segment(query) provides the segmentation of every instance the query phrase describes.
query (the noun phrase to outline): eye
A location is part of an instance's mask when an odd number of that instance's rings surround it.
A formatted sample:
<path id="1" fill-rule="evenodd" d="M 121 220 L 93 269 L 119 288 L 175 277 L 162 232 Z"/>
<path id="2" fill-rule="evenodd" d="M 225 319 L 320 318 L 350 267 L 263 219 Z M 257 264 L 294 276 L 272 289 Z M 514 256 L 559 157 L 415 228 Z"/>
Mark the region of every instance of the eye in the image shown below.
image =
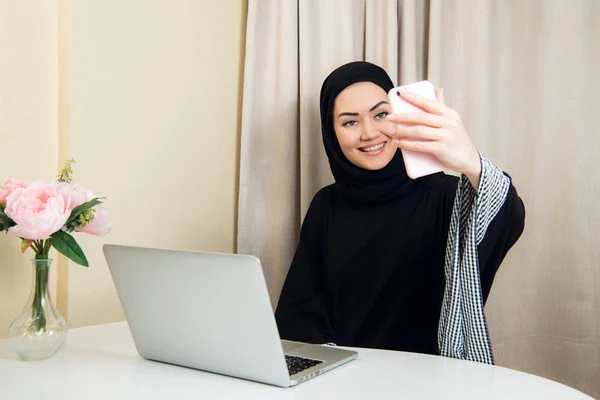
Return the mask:
<path id="1" fill-rule="evenodd" d="M 385 119 L 387 117 L 388 113 L 389 112 L 384 111 L 379 113 L 374 117 L 377 119 Z"/>
<path id="2" fill-rule="evenodd" d="M 342 125 L 342 126 L 347 127 L 351 127 L 355 126 L 358 122 L 355 120 L 349 120 L 351 121 L 344 122 Z"/>

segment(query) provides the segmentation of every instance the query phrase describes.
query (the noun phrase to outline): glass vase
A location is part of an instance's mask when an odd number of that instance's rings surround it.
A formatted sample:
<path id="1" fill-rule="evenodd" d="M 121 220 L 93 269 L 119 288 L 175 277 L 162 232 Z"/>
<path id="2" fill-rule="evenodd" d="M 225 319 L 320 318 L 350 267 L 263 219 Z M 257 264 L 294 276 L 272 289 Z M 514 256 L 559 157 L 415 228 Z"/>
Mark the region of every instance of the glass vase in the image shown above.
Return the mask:
<path id="1" fill-rule="evenodd" d="M 51 297 L 49 289 L 49 275 L 52 259 L 37 256 L 32 260 L 33 272 L 33 282 L 28 302 L 21 312 L 9 327 L 9 344 L 22 360 L 39 360 L 46 359 L 54 355 L 60 348 L 66 337 L 68 328 L 65 320 L 56 309 Z"/>

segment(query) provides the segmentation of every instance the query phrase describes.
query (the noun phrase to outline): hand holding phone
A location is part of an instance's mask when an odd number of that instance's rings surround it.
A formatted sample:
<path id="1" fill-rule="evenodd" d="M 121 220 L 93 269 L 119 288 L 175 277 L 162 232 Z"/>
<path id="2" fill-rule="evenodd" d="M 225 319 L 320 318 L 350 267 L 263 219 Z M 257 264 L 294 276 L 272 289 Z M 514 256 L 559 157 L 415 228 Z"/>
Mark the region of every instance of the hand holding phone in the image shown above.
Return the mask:
<path id="1" fill-rule="evenodd" d="M 417 112 L 422 110 L 404 100 L 399 94 L 405 91 L 417 94 L 434 101 L 437 101 L 434 87 L 431 82 L 425 80 L 411 84 L 398 87 L 390 90 L 388 94 L 391 107 L 394 114 L 401 113 L 408 113 Z M 407 174 L 410 178 L 414 179 L 431 174 L 444 171 L 445 167 L 440 160 L 431 154 L 405 150 L 401 148 Z"/>

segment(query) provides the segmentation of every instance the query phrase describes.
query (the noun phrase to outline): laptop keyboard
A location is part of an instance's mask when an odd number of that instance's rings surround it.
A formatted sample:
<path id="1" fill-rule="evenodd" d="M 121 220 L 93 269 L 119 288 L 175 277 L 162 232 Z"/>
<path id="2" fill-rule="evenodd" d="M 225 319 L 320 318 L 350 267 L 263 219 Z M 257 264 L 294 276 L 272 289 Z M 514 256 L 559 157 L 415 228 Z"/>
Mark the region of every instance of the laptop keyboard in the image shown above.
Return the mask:
<path id="1" fill-rule="evenodd" d="M 289 373 L 290 376 L 314 366 L 322 363 L 323 361 L 312 359 L 295 356 L 285 355 L 285 357 Z"/>

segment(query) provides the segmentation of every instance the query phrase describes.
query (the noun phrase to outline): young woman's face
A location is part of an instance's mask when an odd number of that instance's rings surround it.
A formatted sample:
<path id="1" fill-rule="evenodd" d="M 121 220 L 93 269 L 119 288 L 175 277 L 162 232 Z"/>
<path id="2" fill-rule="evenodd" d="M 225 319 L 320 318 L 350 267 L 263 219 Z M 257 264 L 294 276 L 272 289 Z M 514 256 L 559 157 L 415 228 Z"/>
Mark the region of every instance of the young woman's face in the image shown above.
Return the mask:
<path id="1" fill-rule="evenodd" d="M 376 84 L 369 82 L 358 82 L 344 89 L 337 97 L 334 105 L 333 124 L 337 139 L 343 153 L 350 162 L 359 167 L 369 170 L 378 170 L 386 166 L 392 159 L 396 151 L 397 147 L 387 135 L 394 130 L 394 125 L 385 118 L 391 111 L 386 92 Z"/>

